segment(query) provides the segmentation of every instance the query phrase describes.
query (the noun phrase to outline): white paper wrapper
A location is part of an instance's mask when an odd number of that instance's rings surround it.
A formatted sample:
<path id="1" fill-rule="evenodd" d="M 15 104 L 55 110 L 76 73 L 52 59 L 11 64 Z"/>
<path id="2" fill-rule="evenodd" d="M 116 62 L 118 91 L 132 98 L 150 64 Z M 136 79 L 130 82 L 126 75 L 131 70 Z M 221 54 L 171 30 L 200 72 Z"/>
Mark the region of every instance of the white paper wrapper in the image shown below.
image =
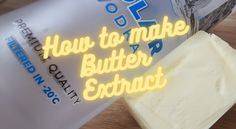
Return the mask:
<path id="1" fill-rule="evenodd" d="M 127 2 L 123 0 L 100 0 L 96 1 L 88 0 L 42 0 L 34 3 L 28 6 L 0 16 L 0 105 L 4 105 L 0 107 L 0 129 L 77 129 L 111 104 L 114 100 L 106 99 L 92 102 L 88 102 L 82 98 L 82 93 L 84 89 L 85 79 L 79 77 L 79 70 L 81 66 L 82 55 L 75 55 L 63 58 L 52 58 L 46 62 L 40 60 L 39 52 L 34 50 L 35 46 L 23 32 L 27 27 L 32 32 L 32 36 L 37 39 L 37 48 L 41 48 L 46 36 L 51 36 L 58 33 L 64 39 L 71 39 L 88 35 L 97 40 L 97 38 L 102 26 L 107 26 L 110 32 L 115 30 L 123 34 L 133 27 L 142 26 L 146 26 L 162 22 L 163 16 L 169 16 L 172 22 L 181 19 L 186 20 L 192 27 L 191 32 L 187 35 L 155 41 L 148 43 L 141 43 L 138 50 L 141 50 L 147 54 L 154 57 L 153 65 L 184 41 L 195 32 L 200 29 L 207 29 L 229 14 L 235 3 L 231 1 L 227 1 L 218 0 L 221 2 L 206 1 L 208 6 L 203 6 L 197 2 L 196 6 L 188 7 L 184 1 L 162 0 L 142 0 Z M 22 47 L 29 59 L 34 65 L 45 80 L 46 86 L 50 85 L 53 90 L 61 98 L 61 103 L 57 105 L 51 104 L 51 100 L 48 99 L 42 91 L 43 86 L 37 87 L 34 80 L 25 70 L 12 51 L 11 52 L 8 45 L 10 36 Z M 49 65 L 56 64 L 70 84 L 70 91 L 61 86 L 48 72 Z M 141 74 L 149 68 L 140 67 L 139 69 L 128 71 L 120 74 L 130 79 Z M 131 12 L 128 7 L 136 5 L 140 3 L 148 6 L 138 11 L 139 17 L 135 16 Z M 95 47 L 92 52 L 99 58 L 110 56 L 110 52 L 102 51 Z M 114 77 L 114 73 L 98 77 L 99 81 L 104 82 L 108 82 Z M 119 16 L 124 16 L 128 22 L 123 26 L 119 25 L 114 20 Z M 70 92 L 75 91 L 82 102 L 73 105 L 77 98 L 71 98 Z M 128 54 L 134 52 L 127 42 L 119 47 L 124 48 Z M 116 14 L 111 14 L 111 12 L 106 11 L 106 7 L 112 4 L 113 7 L 118 8 Z M 209 25 L 204 26 L 200 25 L 204 22 L 205 17 L 213 17 L 212 21 L 208 21 Z M 24 27 L 15 21 L 23 20 Z M 213 11 L 218 9 L 222 14 L 218 15 Z M 207 10 L 204 14 L 203 9 Z M 182 12 L 186 8 L 186 12 Z"/>

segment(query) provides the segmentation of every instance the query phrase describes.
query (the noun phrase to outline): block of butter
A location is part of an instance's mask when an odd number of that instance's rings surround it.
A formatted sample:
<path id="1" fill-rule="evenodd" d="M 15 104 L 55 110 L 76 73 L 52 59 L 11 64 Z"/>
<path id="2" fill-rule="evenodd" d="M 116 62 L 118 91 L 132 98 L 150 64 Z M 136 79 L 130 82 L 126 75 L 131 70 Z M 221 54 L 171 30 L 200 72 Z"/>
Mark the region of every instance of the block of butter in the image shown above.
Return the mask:
<path id="1" fill-rule="evenodd" d="M 159 66 L 163 67 L 165 76 L 168 80 L 168 84 L 165 88 L 143 94 L 139 96 L 130 96 L 125 98 L 131 112 L 140 125 L 145 129 L 208 129 L 228 110 L 235 104 L 236 100 L 236 51 L 232 48 L 224 41 L 215 35 L 200 31 L 182 44 L 165 57 L 146 73 L 151 72 Z"/>

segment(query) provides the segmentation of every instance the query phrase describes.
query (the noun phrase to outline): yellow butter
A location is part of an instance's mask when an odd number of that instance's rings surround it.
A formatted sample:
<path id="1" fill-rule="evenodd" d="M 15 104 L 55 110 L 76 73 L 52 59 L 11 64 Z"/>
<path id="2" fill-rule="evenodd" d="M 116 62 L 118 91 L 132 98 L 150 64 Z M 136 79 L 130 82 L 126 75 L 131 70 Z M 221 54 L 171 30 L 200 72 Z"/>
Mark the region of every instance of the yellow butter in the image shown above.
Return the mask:
<path id="1" fill-rule="evenodd" d="M 130 96 L 125 98 L 130 108 L 130 110 L 142 127 L 146 129 L 209 129 L 236 101 L 236 51 L 230 47 L 227 43 L 216 36 L 200 31 L 182 44 L 159 62 L 146 73 L 153 71 L 157 66 L 162 66 L 165 71 L 165 75 L 168 80 L 166 87 L 160 90 L 146 93 L 138 97 L 134 97 Z"/>

